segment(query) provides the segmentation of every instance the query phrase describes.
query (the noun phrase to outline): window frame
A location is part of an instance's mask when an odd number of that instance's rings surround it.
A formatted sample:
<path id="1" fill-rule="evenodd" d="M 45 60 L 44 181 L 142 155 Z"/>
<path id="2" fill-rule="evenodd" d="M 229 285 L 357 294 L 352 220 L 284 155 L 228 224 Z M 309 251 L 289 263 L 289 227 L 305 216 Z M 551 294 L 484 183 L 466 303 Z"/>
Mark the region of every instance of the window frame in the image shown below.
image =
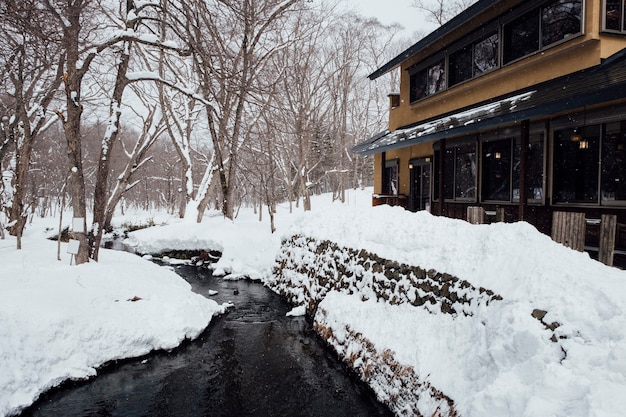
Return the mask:
<path id="1" fill-rule="evenodd" d="M 446 151 L 445 173 L 447 178 L 451 177 L 453 181 L 450 185 L 444 180 L 444 191 L 443 202 L 467 202 L 474 203 L 478 201 L 479 161 L 478 159 L 479 145 L 477 136 L 470 139 L 458 140 L 450 144 L 446 144 L 445 153 Z M 457 176 L 459 167 L 457 162 L 460 155 L 470 154 L 473 152 L 465 152 L 459 153 L 459 150 L 473 147 L 474 160 L 473 161 L 473 168 L 470 168 L 473 172 L 473 189 L 474 195 L 470 197 L 462 197 L 458 192 L 459 182 Z M 441 201 L 441 196 L 434 194 L 438 192 L 439 178 L 439 160 L 441 151 L 437 143 L 434 147 L 434 154 L 433 171 L 431 175 L 433 195 L 432 201 Z M 452 189 L 452 197 L 448 196 L 446 191 Z M 448 159 L 452 160 L 452 165 Z"/>
<path id="2" fill-rule="evenodd" d="M 385 160 L 384 166 L 384 170 L 382 178 L 382 183 L 381 192 L 383 195 L 394 196 L 399 196 L 399 158 L 395 158 L 393 159 Z M 395 184 L 395 193 L 393 188 L 393 184 Z"/>
<path id="3" fill-rule="evenodd" d="M 603 0 L 602 3 L 602 32 L 610 33 L 615 34 L 626 34 L 626 0 L 619 0 L 621 8 L 621 13 L 619 17 L 618 22 L 620 25 L 620 29 L 615 29 L 607 28 L 607 4 L 608 0 Z"/>

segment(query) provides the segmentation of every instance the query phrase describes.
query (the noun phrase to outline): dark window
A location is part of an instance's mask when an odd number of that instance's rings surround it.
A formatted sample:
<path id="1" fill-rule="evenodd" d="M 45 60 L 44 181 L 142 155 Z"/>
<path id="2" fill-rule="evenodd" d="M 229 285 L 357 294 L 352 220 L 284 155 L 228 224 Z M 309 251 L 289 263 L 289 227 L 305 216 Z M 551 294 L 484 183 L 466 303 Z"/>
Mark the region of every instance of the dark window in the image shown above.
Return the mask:
<path id="1" fill-rule="evenodd" d="M 526 179 L 527 187 L 527 200 L 541 201 L 544 196 L 544 133 L 537 133 L 530 135 L 527 153 Z M 514 148 L 513 171 L 512 181 L 513 187 L 513 201 L 519 201 L 520 191 L 519 193 L 520 165 L 520 140 L 517 138 Z"/>
<path id="2" fill-rule="evenodd" d="M 385 161 L 385 170 L 383 174 L 383 182 L 382 193 L 386 195 L 398 195 L 398 159 L 391 160 Z"/>
<path id="3" fill-rule="evenodd" d="M 413 102 L 446 89 L 445 59 L 431 66 L 426 69 L 411 74 L 410 79 L 410 101 Z"/>
<path id="4" fill-rule="evenodd" d="M 426 97 L 427 89 L 427 74 L 426 70 L 423 70 L 411 75 L 410 78 L 410 101 L 413 102 Z"/>
<path id="5" fill-rule="evenodd" d="M 504 25 L 504 63 L 510 62 L 539 50 L 539 14 L 539 9 L 535 9 L 510 23 Z"/>
<path id="6" fill-rule="evenodd" d="M 602 201 L 606 202 L 619 200 L 623 201 L 626 200 L 626 121 L 610 123 L 605 125 L 602 141 L 602 162 L 601 193 Z"/>
<path id="7" fill-rule="evenodd" d="M 626 0 L 605 0 L 605 21 L 604 25 L 606 30 L 617 31 L 624 31 L 626 27 Z"/>
<path id="8" fill-rule="evenodd" d="M 449 81 L 451 86 L 458 84 L 473 77 L 472 70 L 472 62 L 473 60 L 472 47 L 468 46 L 450 55 L 449 60 L 449 67 L 450 77 Z"/>
<path id="9" fill-rule="evenodd" d="M 444 181 L 443 187 L 444 191 L 444 198 L 450 200 L 454 199 L 454 195 L 455 187 L 454 189 L 455 165 L 455 152 L 454 148 L 446 148 L 445 162 Z"/>
<path id="10" fill-rule="evenodd" d="M 497 68 L 499 64 L 499 37 L 497 32 L 485 38 L 474 45 L 474 61 L 473 59 L 474 77 Z"/>
<path id="11" fill-rule="evenodd" d="M 482 192 L 483 200 L 511 201 L 511 181 L 512 159 L 512 139 L 502 139 L 497 141 L 484 142 L 482 149 Z"/>
<path id="12" fill-rule="evenodd" d="M 598 189 L 600 138 L 600 125 L 577 129 L 567 129 L 555 132 L 554 145 L 554 158 L 553 201 L 559 203 L 598 203 Z"/>
<path id="13" fill-rule="evenodd" d="M 473 143 L 466 145 L 456 147 L 455 170 L 455 199 L 476 199 L 476 145 Z"/>
<path id="14" fill-rule="evenodd" d="M 542 48 L 582 32 L 581 23 L 582 0 L 557 0 L 551 2 L 542 8 Z"/>
<path id="15" fill-rule="evenodd" d="M 444 182 L 443 187 L 444 199 L 449 200 L 476 200 L 476 142 L 446 147 L 444 158 Z M 435 149 L 433 181 L 434 199 L 439 200 L 439 178 L 440 166 L 439 161 L 440 151 Z"/>
<path id="16" fill-rule="evenodd" d="M 465 47 L 455 52 L 449 56 L 449 84 L 452 86 L 492 70 L 498 67 L 499 45 L 499 38 L 497 33 L 494 33 L 489 36 L 479 41 Z"/>

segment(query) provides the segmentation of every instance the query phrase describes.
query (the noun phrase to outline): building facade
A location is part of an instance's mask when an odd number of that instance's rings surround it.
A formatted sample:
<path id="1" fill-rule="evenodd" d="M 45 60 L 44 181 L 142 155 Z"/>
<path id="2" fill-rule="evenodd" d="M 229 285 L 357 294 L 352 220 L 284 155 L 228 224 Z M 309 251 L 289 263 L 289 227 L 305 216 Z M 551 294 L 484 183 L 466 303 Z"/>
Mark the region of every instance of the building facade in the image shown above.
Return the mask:
<path id="1" fill-rule="evenodd" d="M 615 214 L 617 218 L 617 249 L 626 249 L 626 0 L 481 0 L 370 75 L 372 80 L 400 68 L 400 93 L 390 95 L 389 129 L 362 142 L 353 149 L 357 154 L 374 156 L 375 180 L 373 203 L 401 205 L 411 210 L 428 210 L 437 215 L 465 218 L 469 205 L 483 207 L 488 221 L 527 221 L 549 235 L 554 211 L 584 212 L 587 219 L 587 245 L 594 248 L 598 242 L 597 220 L 603 214 Z"/>

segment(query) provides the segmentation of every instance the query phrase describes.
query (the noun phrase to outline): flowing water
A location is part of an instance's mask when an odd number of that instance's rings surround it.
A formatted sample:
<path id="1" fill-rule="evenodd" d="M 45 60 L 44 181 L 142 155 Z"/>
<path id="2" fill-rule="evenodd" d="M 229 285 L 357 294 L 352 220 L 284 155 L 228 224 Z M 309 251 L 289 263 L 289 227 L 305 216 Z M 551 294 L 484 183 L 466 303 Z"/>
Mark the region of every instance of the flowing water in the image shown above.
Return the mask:
<path id="1" fill-rule="evenodd" d="M 214 318 L 207 330 L 195 341 L 189 342 L 169 353 L 156 353 L 143 358 L 111 364 L 100 370 L 96 378 L 86 382 L 70 383 L 43 395 L 38 402 L 24 412 L 22 416 L 243 416 L 392 416 L 387 408 L 376 401 L 372 392 L 343 366 L 316 335 L 310 323 L 303 317 L 285 317 L 290 307 L 277 295 L 258 283 L 246 281 L 229 281 L 211 276 L 210 271 L 188 266 L 175 268 L 192 286 L 195 291 L 208 297 L 211 289 L 219 293 L 210 297 L 221 303 L 231 301 L 236 306 L 223 316 Z"/>

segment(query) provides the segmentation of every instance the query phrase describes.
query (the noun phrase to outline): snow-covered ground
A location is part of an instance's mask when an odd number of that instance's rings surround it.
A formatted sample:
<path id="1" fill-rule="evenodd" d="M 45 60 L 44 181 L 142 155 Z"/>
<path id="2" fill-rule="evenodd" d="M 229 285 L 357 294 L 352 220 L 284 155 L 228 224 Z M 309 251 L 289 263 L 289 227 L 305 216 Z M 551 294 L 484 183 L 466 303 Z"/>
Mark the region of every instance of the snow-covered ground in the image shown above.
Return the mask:
<path id="1" fill-rule="evenodd" d="M 262 279 L 270 274 L 283 237 L 295 234 L 331 240 L 346 248 L 366 249 L 385 258 L 451 274 L 499 294 L 504 300 L 481 307 L 473 318 L 433 313 L 414 306 L 394 306 L 340 293 L 331 293 L 320 305 L 328 314 L 326 323 L 360 332 L 381 351 L 391 349 L 398 361 L 414 370 L 455 401 L 456 410 L 463 416 L 622 416 L 626 407 L 626 272 L 600 265 L 589 257 L 562 247 L 524 223 L 475 226 L 462 222 L 389 207 L 371 207 L 371 190 L 349 192 L 346 205 L 332 204 L 328 195 L 313 199 L 313 213 L 302 213 L 301 207 L 290 214 L 286 205 L 278 208 L 276 233 L 271 235 L 266 212 L 262 223 L 252 211 L 243 209 L 233 223 L 212 212 L 201 225 L 155 213 L 116 217 L 116 222 L 142 223 L 151 217 L 158 226 L 131 234 L 128 243 L 148 252 L 160 248 L 194 247 L 224 250 L 215 270 L 219 273 Z M 23 240 L 24 250 L 17 252 L 12 237 L 0 242 L 0 416 L 13 414 L 34 401 L 40 393 L 66 379 L 94 376 L 96 367 L 109 360 L 143 355 L 153 349 L 169 349 L 200 333 L 214 316 L 226 308 L 192 293 L 188 285 L 172 271 L 126 253 L 102 250 L 99 263 L 70 267 L 65 244 L 62 249 L 62 261 L 56 260 L 56 243 L 43 239 L 51 219 L 35 220 Z M 558 322 L 559 343 L 550 342 L 551 332 L 530 314 L 535 308 L 547 311 L 545 323 Z"/>

